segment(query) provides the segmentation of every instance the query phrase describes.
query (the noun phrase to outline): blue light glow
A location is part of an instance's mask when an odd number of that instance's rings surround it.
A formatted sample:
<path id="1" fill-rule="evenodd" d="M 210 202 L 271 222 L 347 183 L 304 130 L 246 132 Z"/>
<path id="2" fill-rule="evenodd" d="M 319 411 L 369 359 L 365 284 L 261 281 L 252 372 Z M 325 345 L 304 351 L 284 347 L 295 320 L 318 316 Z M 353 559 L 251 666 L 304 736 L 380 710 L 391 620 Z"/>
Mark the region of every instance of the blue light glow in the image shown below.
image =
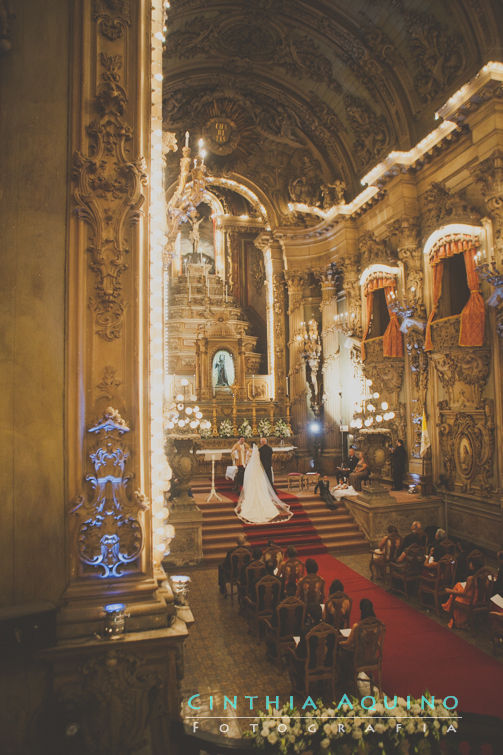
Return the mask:
<path id="1" fill-rule="evenodd" d="M 105 612 L 110 613 L 115 613 L 119 611 L 123 611 L 125 608 L 125 604 L 121 603 L 113 603 L 111 604 L 107 604 L 104 608 Z"/>

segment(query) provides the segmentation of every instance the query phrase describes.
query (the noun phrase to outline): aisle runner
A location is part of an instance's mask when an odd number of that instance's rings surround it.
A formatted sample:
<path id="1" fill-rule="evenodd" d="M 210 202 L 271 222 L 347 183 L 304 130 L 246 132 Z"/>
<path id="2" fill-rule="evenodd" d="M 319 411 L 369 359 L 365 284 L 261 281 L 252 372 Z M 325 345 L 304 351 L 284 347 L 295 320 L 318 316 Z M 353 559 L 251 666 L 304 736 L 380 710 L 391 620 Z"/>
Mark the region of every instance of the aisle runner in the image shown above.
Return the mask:
<path id="1" fill-rule="evenodd" d="M 294 515 L 286 524 L 257 526 L 242 525 L 251 544 L 262 543 L 270 538 L 282 544 L 297 544 L 293 526 L 297 518 L 301 521 L 303 538 L 318 544 L 319 550 L 309 549 L 309 555 L 317 553 L 316 559 L 319 565 L 319 573 L 325 578 L 327 590 L 334 578 L 341 579 L 347 594 L 353 598 L 352 623 L 359 619 L 359 601 L 365 597 L 373 602 L 376 615 L 386 626 L 383 667 L 383 687 L 390 694 L 419 696 L 427 690 L 436 697 L 457 696 L 460 711 L 502 717 L 503 666 L 495 659 L 471 645 L 462 638 L 375 584 L 328 554 L 300 502 L 296 497 L 284 492 L 278 492 L 280 498 L 292 507 Z M 222 486 L 222 493 L 237 502 L 236 494 Z"/>

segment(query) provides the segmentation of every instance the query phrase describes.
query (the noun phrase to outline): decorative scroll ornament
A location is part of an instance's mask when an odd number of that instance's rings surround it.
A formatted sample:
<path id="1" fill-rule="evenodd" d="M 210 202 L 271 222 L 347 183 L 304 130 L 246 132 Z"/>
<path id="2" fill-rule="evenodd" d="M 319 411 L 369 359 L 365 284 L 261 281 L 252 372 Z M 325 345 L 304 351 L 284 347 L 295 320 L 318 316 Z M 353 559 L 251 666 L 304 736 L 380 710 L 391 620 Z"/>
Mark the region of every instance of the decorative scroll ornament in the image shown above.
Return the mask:
<path id="1" fill-rule="evenodd" d="M 130 25 L 130 4 L 129 0 L 94 0 L 94 17 L 97 21 L 99 30 L 102 35 L 111 41 L 114 41 L 122 37 L 126 27 Z"/>
<path id="2" fill-rule="evenodd" d="M 121 276 L 128 267 L 127 225 L 138 220 L 143 199 L 142 188 L 147 179 L 142 158 L 132 161 L 128 158 L 126 144 L 132 137 L 132 131 L 123 116 L 128 97 L 120 82 L 121 78 L 122 56 L 118 55 L 110 56 L 102 53 L 100 59 L 102 70 L 101 81 L 94 104 L 100 115 L 87 128 L 92 144 L 89 157 L 76 150 L 73 161 L 73 176 L 75 183 L 73 195 L 78 216 L 86 222 L 90 229 L 88 250 L 90 257 L 90 267 L 96 275 L 95 296 L 89 301 L 96 316 L 97 334 L 109 342 L 121 336 L 125 304 L 122 293 Z"/>
<path id="3" fill-rule="evenodd" d="M 146 509 L 148 504 L 139 490 L 128 496 L 127 486 L 131 476 L 126 473 L 129 451 L 124 444 L 123 438 L 130 430 L 118 412 L 110 406 L 104 414 L 88 431 L 96 437 L 96 441 L 88 456 L 95 472 L 85 478 L 92 486 L 93 494 L 90 500 L 82 496 L 77 497 L 71 513 L 78 513 L 82 520 L 78 532 L 79 557 L 84 565 L 100 570 L 100 577 L 120 577 L 129 573 L 128 564 L 132 564 L 138 557 L 143 547 L 143 533 L 138 517 L 140 511 Z M 87 574 L 93 570 L 86 569 Z"/>

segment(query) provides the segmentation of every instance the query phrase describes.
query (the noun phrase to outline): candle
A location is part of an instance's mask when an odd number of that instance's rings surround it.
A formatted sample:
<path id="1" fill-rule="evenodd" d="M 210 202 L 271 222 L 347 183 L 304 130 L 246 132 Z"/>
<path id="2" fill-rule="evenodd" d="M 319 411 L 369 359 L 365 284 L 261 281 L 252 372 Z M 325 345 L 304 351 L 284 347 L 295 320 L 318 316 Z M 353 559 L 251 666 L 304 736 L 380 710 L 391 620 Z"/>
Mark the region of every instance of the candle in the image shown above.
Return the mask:
<path id="1" fill-rule="evenodd" d="M 288 398 L 289 394 L 289 378 L 290 377 L 286 376 L 286 395 Z"/>
<path id="2" fill-rule="evenodd" d="M 228 297 L 228 287 L 226 283 L 225 285 L 225 303 L 227 303 Z"/>
<path id="3" fill-rule="evenodd" d="M 252 378 L 252 393 L 254 399 L 255 397 L 255 375 L 253 375 Z"/>
<path id="4" fill-rule="evenodd" d="M 189 147 L 189 132 L 188 129 L 185 133 L 185 147 Z"/>

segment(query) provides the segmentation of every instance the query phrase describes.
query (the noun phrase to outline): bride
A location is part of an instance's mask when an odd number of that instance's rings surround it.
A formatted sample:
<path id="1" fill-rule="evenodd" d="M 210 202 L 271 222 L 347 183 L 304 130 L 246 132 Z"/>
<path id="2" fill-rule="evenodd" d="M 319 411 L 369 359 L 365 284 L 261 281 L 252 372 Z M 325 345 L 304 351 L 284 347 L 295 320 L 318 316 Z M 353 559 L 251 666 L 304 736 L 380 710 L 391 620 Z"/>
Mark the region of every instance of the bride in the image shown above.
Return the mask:
<path id="1" fill-rule="evenodd" d="M 245 468 L 243 486 L 235 512 L 242 521 L 253 524 L 260 524 L 272 521 L 282 515 L 281 521 L 285 521 L 292 516 L 289 506 L 280 500 L 276 494 L 262 466 L 258 448 L 254 443 L 250 460 Z"/>

